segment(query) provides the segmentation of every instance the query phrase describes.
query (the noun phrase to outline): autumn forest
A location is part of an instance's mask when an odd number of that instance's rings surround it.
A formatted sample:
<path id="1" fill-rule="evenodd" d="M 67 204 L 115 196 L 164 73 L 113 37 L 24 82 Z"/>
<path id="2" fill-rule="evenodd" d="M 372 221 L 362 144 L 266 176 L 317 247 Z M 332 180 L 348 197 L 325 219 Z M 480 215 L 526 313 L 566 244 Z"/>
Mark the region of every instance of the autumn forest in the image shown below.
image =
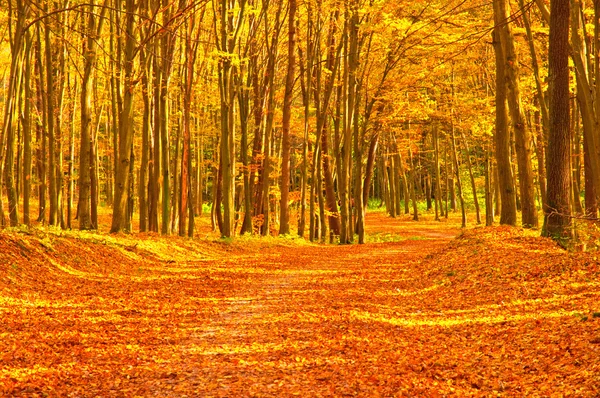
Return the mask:
<path id="1" fill-rule="evenodd" d="M 600 3 L 583 0 L 412 0 L 140 0 L 8 0 L 0 3 L 0 278 L 0 396 L 42 396 L 594 396 L 600 394 L 600 222 Z"/>

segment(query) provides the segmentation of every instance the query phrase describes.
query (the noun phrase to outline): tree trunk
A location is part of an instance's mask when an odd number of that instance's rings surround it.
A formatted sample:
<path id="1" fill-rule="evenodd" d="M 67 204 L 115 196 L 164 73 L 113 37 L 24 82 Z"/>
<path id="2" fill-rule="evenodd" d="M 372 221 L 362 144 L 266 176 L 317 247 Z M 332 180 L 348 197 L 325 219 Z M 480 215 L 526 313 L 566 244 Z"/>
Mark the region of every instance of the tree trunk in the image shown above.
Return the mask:
<path id="1" fill-rule="evenodd" d="M 397 197 L 399 193 L 397 189 L 398 184 L 396 182 L 397 178 L 396 163 L 396 155 L 392 155 L 388 157 L 389 167 L 388 179 L 389 183 L 389 192 L 390 196 L 388 212 L 390 217 L 394 218 L 400 214 Z"/>
<path id="2" fill-rule="evenodd" d="M 34 72 L 37 77 L 36 82 L 36 106 L 38 110 L 39 118 L 36 128 L 36 141 L 38 144 L 36 151 L 36 170 L 39 182 L 38 187 L 38 213 L 37 222 L 43 222 L 45 218 L 46 206 L 47 179 L 46 176 L 47 165 L 46 161 L 47 147 L 47 136 L 46 132 L 47 128 L 47 108 L 44 100 L 47 99 L 44 90 L 44 77 L 42 63 L 43 63 L 41 47 L 41 29 L 38 24 L 36 31 L 35 56 L 36 59 L 34 68 Z M 0 208 L 0 214 L 3 212 Z M 2 177 L 0 172 L 0 179 Z"/>
<path id="3" fill-rule="evenodd" d="M 221 112 L 221 121 L 220 128 L 221 132 L 220 151 L 223 203 L 223 226 L 222 235 L 229 238 L 234 234 L 233 225 L 235 213 L 234 203 L 235 191 L 235 147 L 233 113 L 235 91 L 233 74 L 234 68 L 231 57 L 237 44 L 239 31 L 238 27 L 242 24 L 246 2 L 242 0 L 238 3 L 221 0 L 218 5 L 219 12 L 217 18 L 218 33 L 215 38 L 218 50 L 228 55 L 219 59 L 219 81 Z"/>
<path id="4" fill-rule="evenodd" d="M 474 204 L 476 212 L 476 223 L 481 224 L 480 210 L 477 192 L 477 188 L 473 171 L 468 142 L 467 142 L 463 131 L 461 129 L 461 136 L 462 140 L 465 150 L 465 155 L 467 162 L 471 186 L 473 193 Z"/>
<path id="5" fill-rule="evenodd" d="M 545 206 L 546 200 L 546 190 L 545 147 L 545 136 L 548 134 L 545 134 L 541 127 L 540 120 L 540 112 L 536 111 L 534 114 L 534 122 L 536 134 L 536 154 L 538 166 L 538 175 L 542 208 L 546 207 Z"/>
<path id="6" fill-rule="evenodd" d="M 433 127 L 433 133 L 434 155 L 434 167 L 435 189 L 435 220 L 438 221 L 440 220 L 440 209 L 443 215 L 443 209 L 441 206 L 441 194 L 440 173 L 439 150 L 439 127 L 437 123 Z"/>
<path id="7" fill-rule="evenodd" d="M 518 61 L 515 49 L 514 39 L 507 16 L 507 4 L 505 0 L 494 0 L 496 39 L 499 39 L 503 57 L 501 62 L 504 62 L 504 73 L 508 90 L 506 96 L 509 107 L 515 139 L 517 162 L 519 173 L 519 181 L 522 215 L 522 222 L 524 227 L 537 227 L 538 223 L 537 211 L 535 201 L 532 164 L 532 149 L 530 133 L 527 129 L 521 103 L 519 81 Z"/>
<path id="8" fill-rule="evenodd" d="M 452 157 L 454 166 L 454 170 L 456 174 L 456 184 L 458 192 L 458 196 L 461 208 L 461 212 L 462 228 L 466 228 L 466 212 L 463 193 L 462 190 L 462 184 L 460 174 L 457 152 L 457 148 L 455 136 L 455 128 L 453 122 L 451 128 L 451 133 Z"/>
<path id="9" fill-rule="evenodd" d="M 94 1 L 92 0 L 89 5 L 89 10 L 86 14 L 87 18 L 86 31 L 86 38 L 83 42 L 84 65 L 82 78 L 80 111 L 81 117 L 81 134 L 79 154 L 79 200 L 78 204 L 79 214 L 79 226 L 80 230 L 88 230 L 93 228 L 90 212 L 92 168 L 93 162 L 92 156 L 93 150 L 92 146 L 96 144 L 92 140 L 92 99 L 94 84 L 94 70 L 97 56 L 96 52 L 97 46 L 97 41 L 100 36 L 104 19 L 103 15 L 106 11 L 106 7 L 101 8 L 102 15 L 97 19 Z"/>
<path id="10" fill-rule="evenodd" d="M 571 126 L 570 130 L 571 134 L 571 140 L 573 151 L 573 156 L 571 156 L 572 184 L 573 202 L 573 206 L 572 210 L 575 214 L 580 215 L 584 214 L 582 204 L 580 198 L 581 191 L 580 190 L 580 175 L 581 165 L 580 159 L 581 155 L 580 128 L 579 121 L 577 115 L 577 110 L 576 101 L 573 100 L 571 106 L 571 121 L 570 119 Z"/>
<path id="11" fill-rule="evenodd" d="M 44 18 L 45 44 L 46 80 L 46 104 L 48 147 L 48 164 L 49 186 L 49 200 L 50 204 L 49 215 L 49 225 L 58 225 L 59 221 L 58 216 L 58 192 L 56 170 L 56 136 L 54 114 L 55 116 L 54 99 L 55 101 L 54 82 L 54 65 L 52 53 L 53 44 L 50 38 L 51 28 L 49 18 Z M 45 3 L 44 10 L 47 14 L 48 10 L 47 3 Z"/>
<path id="12" fill-rule="evenodd" d="M 139 205 L 139 228 L 140 232 L 146 232 L 149 227 L 149 214 L 150 180 L 147 176 L 152 176 L 152 166 L 150 162 L 151 150 L 150 136 L 151 120 L 150 86 L 149 77 L 150 61 L 144 48 L 140 52 L 140 61 L 142 89 L 144 93 L 143 98 L 142 134 L 141 159 L 138 189 Z"/>
<path id="13" fill-rule="evenodd" d="M 25 47 L 25 33 L 24 28 L 29 12 L 29 7 L 22 3 L 18 3 L 17 10 L 8 9 L 12 14 L 13 10 L 17 15 L 10 15 L 8 16 L 17 19 L 10 39 L 12 51 L 11 52 L 10 74 L 5 103 L 4 120 L 0 137 L 0 167 L 2 171 L 0 178 L 0 187 L 2 187 L 2 178 L 3 176 L 8 198 L 8 205 L 10 224 L 12 226 L 19 224 L 18 211 L 18 203 L 17 186 L 15 182 L 15 158 L 16 133 L 18 126 L 19 104 L 18 102 L 23 82 L 23 69 L 24 57 L 28 57 L 28 54 L 24 54 Z M 0 224 L 4 225 L 4 214 L 2 208 Z M 1 199 L 0 200 L 0 206 L 3 206 Z M 6 142 L 6 148 L 3 147 Z"/>
<path id="14" fill-rule="evenodd" d="M 584 168 L 585 200 L 585 211 L 586 217 L 594 219 L 597 218 L 598 212 L 598 204 L 596 190 L 591 170 L 592 168 L 591 164 L 592 160 L 590 159 L 591 155 L 589 149 L 589 144 L 584 134 L 583 140 L 584 156 Z"/>
<path id="15" fill-rule="evenodd" d="M 195 23 L 195 17 L 193 14 L 188 24 L 185 39 L 185 49 L 186 55 L 183 107 L 184 105 L 183 120 L 183 144 L 181 166 L 181 197 L 179 209 L 180 210 L 178 231 L 180 236 L 186 236 L 186 227 L 189 227 L 187 235 L 193 238 L 194 210 L 193 212 L 194 203 L 192 195 L 191 162 L 192 158 L 191 153 L 191 111 L 194 76 L 194 64 L 197 52 L 198 41 L 193 40 L 192 35 Z M 189 225 L 186 225 L 186 217 L 189 212 Z"/>
<path id="16" fill-rule="evenodd" d="M 32 109 L 31 105 L 34 100 L 31 87 L 31 60 L 32 36 L 30 32 L 26 32 L 26 44 L 24 58 L 25 56 L 24 77 L 24 108 L 22 120 L 24 146 L 23 151 L 23 223 L 28 226 L 31 224 L 30 215 L 31 177 L 32 169 L 32 145 L 31 122 L 31 117 Z"/>
<path id="17" fill-rule="evenodd" d="M 534 78 L 536 83 L 537 105 L 540 110 L 542 121 L 542 126 L 543 135 L 547 137 L 548 129 L 548 109 L 545 95 L 543 89 L 542 82 L 539 71 L 539 65 L 535 48 L 535 44 L 527 12 L 523 12 L 522 17 L 524 26 L 525 26 L 531 59 Z M 525 8 L 524 0 L 519 0 L 519 7 L 524 10 Z M 545 191 L 545 179 L 544 181 L 544 193 Z"/>
<path id="18" fill-rule="evenodd" d="M 562 242 L 572 237 L 570 211 L 570 169 L 569 98 L 569 68 L 568 64 L 569 52 L 569 0 L 552 0 L 550 18 L 549 61 L 550 100 L 549 113 L 549 135 L 547 165 L 548 180 L 547 195 L 547 205 L 544 222 L 543 235 L 552 237 Z"/>
<path id="19" fill-rule="evenodd" d="M 113 205 L 113 212 L 111 228 L 111 233 L 120 232 L 125 228 L 127 220 L 127 208 L 130 176 L 129 167 L 131 160 L 131 148 L 133 141 L 134 132 L 133 127 L 133 106 L 135 82 L 134 81 L 134 51 L 136 40 L 134 29 L 136 4 L 134 0 L 126 0 L 125 36 L 124 62 L 125 84 L 123 107 L 121 111 L 119 127 L 119 139 L 118 152 L 114 154 L 119 160 L 115 183 L 115 197 Z"/>
<path id="20" fill-rule="evenodd" d="M 307 6 L 308 10 L 307 43 L 306 68 L 303 67 L 304 63 L 302 59 L 302 52 L 299 45 L 298 49 L 300 61 L 301 78 L 304 110 L 304 132 L 302 148 L 302 176 L 300 214 L 298 226 L 298 235 L 303 237 L 306 226 L 306 204 L 308 185 L 308 177 L 309 157 L 308 153 L 309 139 L 309 132 L 310 104 L 312 88 L 313 57 L 312 44 L 312 9 L 309 2 Z M 314 199 L 311 197 L 311 205 Z"/>
<path id="21" fill-rule="evenodd" d="M 409 158 L 411 170 L 410 168 L 410 184 L 412 187 L 411 192 L 411 197 L 413 209 L 413 220 L 418 221 L 419 219 L 417 201 L 417 185 L 416 166 L 412 152 L 411 145 L 409 141 Z M 406 186 L 410 185 L 406 181 L 404 178 Z M 408 198 L 405 199 L 408 201 Z"/>
<path id="22" fill-rule="evenodd" d="M 296 22 L 296 0 L 289 0 L 288 31 L 288 62 L 285 89 L 283 109 L 282 132 L 282 153 L 280 215 L 280 225 L 279 234 L 289 234 L 290 230 L 289 221 L 289 201 L 290 179 L 290 129 L 291 111 L 295 72 Z"/>
<path id="23" fill-rule="evenodd" d="M 514 183 L 510 159 L 510 136 L 508 130 L 506 104 L 506 88 L 504 76 L 505 58 L 504 53 L 499 36 L 499 28 L 496 27 L 493 32 L 493 44 L 496 56 L 496 129 L 495 133 L 496 157 L 501 204 L 500 224 L 512 225 L 516 225 L 516 198 L 514 188 Z M 496 21 L 497 25 L 503 21 Z"/>
<path id="24" fill-rule="evenodd" d="M 485 195 L 486 217 L 486 226 L 490 226 L 493 225 L 494 219 L 494 215 L 493 192 L 492 175 L 491 158 L 492 154 L 488 144 L 486 144 L 485 148 Z"/>
<path id="25" fill-rule="evenodd" d="M 377 131 L 371 138 L 367 158 L 367 162 L 365 170 L 365 177 L 362 190 L 363 194 L 363 202 L 364 210 L 363 212 L 365 215 L 368 207 L 369 195 L 369 191 L 372 184 L 374 171 L 377 152 L 378 145 L 379 141 L 379 134 Z"/>

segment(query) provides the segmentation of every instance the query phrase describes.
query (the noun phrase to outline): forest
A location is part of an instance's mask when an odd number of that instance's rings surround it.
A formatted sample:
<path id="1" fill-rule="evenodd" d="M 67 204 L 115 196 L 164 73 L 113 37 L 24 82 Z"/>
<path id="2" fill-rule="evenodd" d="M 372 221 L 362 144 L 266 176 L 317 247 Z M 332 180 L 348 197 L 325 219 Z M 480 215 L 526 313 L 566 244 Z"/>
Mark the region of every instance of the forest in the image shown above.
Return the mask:
<path id="1" fill-rule="evenodd" d="M 600 395 L 600 252 L 600 134 L 600 1 L 572 0 L 85 0 L 9 0 L 0 2 L 0 278 L 0 396 L 596 396 Z"/>
<path id="2" fill-rule="evenodd" d="M 193 236 L 195 218 L 210 210 L 211 224 L 222 236 L 296 234 L 314 241 L 363 242 L 366 209 L 383 206 L 390 216 L 434 210 L 437 219 L 455 211 L 474 213 L 473 223 L 517 225 L 534 228 L 546 224 L 545 234 L 564 239 L 574 236 L 572 219 L 596 219 L 600 167 L 596 109 L 600 92 L 595 90 L 595 78 L 600 72 L 594 52 L 599 40 L 594 9 L 577 1 L 557 19 L 556 40 L 550 40 L 550 10 L 543 0 L 526 3 L 459 1 L 445 2 L 333 1 L 304 2 L 236 1 L 124 2 L 106 0 L 100 3 L 9 1 L 2 11 L 3 126 L 1 139 L 2 221 L 4 226 L 39 223 L 66 229 L 97 230 L 99 208 L 111 213 L 110 231 L 146 231 Z"/>

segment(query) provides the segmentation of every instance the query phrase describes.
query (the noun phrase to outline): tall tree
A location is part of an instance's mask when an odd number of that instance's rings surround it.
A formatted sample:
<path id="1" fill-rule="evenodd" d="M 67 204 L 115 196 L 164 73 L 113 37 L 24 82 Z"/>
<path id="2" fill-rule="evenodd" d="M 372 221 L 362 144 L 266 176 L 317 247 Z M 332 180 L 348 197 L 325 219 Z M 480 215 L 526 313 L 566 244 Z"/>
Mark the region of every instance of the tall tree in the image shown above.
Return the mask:
<path id="1" fill-rule="evenodd" d="M 234 112 L 234 100 L 235 96 L 234 77 L 235 68 L 234 64 L 235 50 L 243 24 L 245 12 L 246 0 L 233 1 L 223 0 L 213 0 L 213 7 L 215 15 L 215 43 L 220 54 L 219 61 L 219 82 L 221 114 L 220 128 L 221 132 L 220 143 L 220 156 L 223 191 L 223 225 L 222 236 L 229 237 L 233 235 L 235 183 L 235 155 Z"/>
<path id="2" fill-rule="evenodd" d="M 494 29 L 498 32 L 498 36 L 503 52 L 503 59 L 499 62 L 504 62 L 504 70 L 507 88 L 507 97 L 515 139 L 518 170 L 519 170 L 519 183 L 523 226 L 528 227 L 537 227 L 538 223 L 537 210 L 535 204 L 532 162 L 532 144 L 531 135 L 526 124 L 521 102 L 518 60 L 514 42 L 514 37 L 512 32 L 507 10 L 508 5 L 505 0 L 494 0 L 495 21 L 497 25 Z"/>
<path id="3" fill-rule="evenodd" d="M 288 27 L 288 61 L 283 108 L 282 133 L 282 164 L 280 210 L 280 234 L 289 234 L 290 230 L 289 221 L 289 200 L 290 178 L 290 125 L 294 83 L 295 79 L 296 24 L 296 11 L 297 7 L 296 0 L 289 0 Z"/>
<path id="4" fill-rule="evenodd" d="M 185 68 L 185 75 L 183 89 L 184 98 L 183 101 L 184 110 L 183 115 L 183 127 L 184 131 L 181 167 L 181 192 L 179 222 L 179 235 L 185 236 L 187 227 L 187 235 L 192 238 L 194 230 L 194 204 L 193 197 L 191 165 L 192 164 L 191 147 L 192 101 L 192 94 L 194 78 L 194 67 L 196 59 L 199 40 L 200 29 L 197 29 L 195 38 L 192 34 L 197 20 L 195 15 L 191 15 L 185 35 L 185 53 L 186 57 Z M 205 7 L 201 13 L 200 22 L 204 14 Z M 189 216 L 189 222 L 186 226 L 186 217 Z"/>
<path id="5" fill-rule="evenodd" d="M 120 232 L 125 228 L 127 220 L 127 206 L 129 197 L 131 150 L 134 136 L 133 121 L 134 112 L 133 111 L 134 91 L 136 83 L 134 73 L 134 68 L 136 36 L 135 35 L 136 5 L 135 0 L 126 0 L 125 17 L 125 29 L 124 27 L 125 41 L 123 67 L 125 74 L 125 86 L 123 102 L 123 106 L 120 112 L 118 135 L 119 139 L 118 148 L 115 148 L 115 155 L 118 159 L 115 186 L 115 197 L 113 205 L 113 211 L 111 228 L 110 232 Z"/>
<path id="6" fill-rule="evenodd" d="M 81 89 L 81 104 L 80 108 L 81 120 L 81 131 L 79 157 L 80 162 L 79 167 L 79 202 L 78 206 L 79 212 L 79 226 L 81 230 L 87 230 L 97 226 L 92 223 L 90 212 L 91 197 L 90 190 L 92 179 L 92 167 L 94 163 L 92 158 L 93 148 L 95 144 L 92 140 L 92 98 L 94 83 L 94 72 L 97 56 L 97 41 L 101 34 L 104 18 L 107 8 L 107 0 L 101 8 L 101 12 L 99 18 L 96 14 L 95 4 L 93 0 L 89 3 L 87 12 L 83 15 L 84 21 L 87 16 L 86 31 L 86 37 L 83 42 L 83 48 L 84 64 Z"/>
<path id="7" fill-rule="evenodd" d="M 506 107 L 506 99 L 507 93 L 505 81 L 505 57 L 503 48 L 500 37 L 500 24 L 505 23 L 495 14 L 495 26 L 493 31 L 492 42 L 494 47 L 496 60 L 496 114 L 495 129 L 496 159 L 498 170 L 498 177 L 500 189 L 501 205 L 500 224 L 516 225 L 516 197 L 514 189 L 514 182 L 510 159 L 510 137 L 508 129 L 508 117 Z"/>
<path id="8" fill-rule="evenodd" d="M 30 9 L 29 2 L 17 1 L 16 9 L 10 0 L 9 4 L 9 17 L 17 22 L 10 24 L 9 29 L 10 34 L 11 56 L 9 82 L 5 103 L 4 120 L 0 137 L 0 166 L 2 170 L 0 178 L 0 188 L 2 184 L 1 179 L 4 177 L 8 200 L 10 224 L 13 226 L 19 224 L 17 186 L 15 180 L 15 154 L 18 120 L 19 99 L 23 77 L 23 69 L 25 53 L 25 25 Z M 0 224 L 4 224 L 3 208 L 0 212 Z M 0 199 L 0 208 L 3 203 Z"/>
<path id="9" fill-rule="evenodd" d="M 569 100 L 569 23 L 570 17 L 569 0 L 552 0 L 550 13 L 549 62 L 550 101 L 549 112 L 549 134 L 547 164 L 548 183 L 547 188 L 547 205 L 544 210 L 545 216 L 543 234 L 560 240 L 569 239 L 572 233 L 571 228 L 570 200 L 571 196 L 570 143 L 569 119 L 570 115 Z"/>

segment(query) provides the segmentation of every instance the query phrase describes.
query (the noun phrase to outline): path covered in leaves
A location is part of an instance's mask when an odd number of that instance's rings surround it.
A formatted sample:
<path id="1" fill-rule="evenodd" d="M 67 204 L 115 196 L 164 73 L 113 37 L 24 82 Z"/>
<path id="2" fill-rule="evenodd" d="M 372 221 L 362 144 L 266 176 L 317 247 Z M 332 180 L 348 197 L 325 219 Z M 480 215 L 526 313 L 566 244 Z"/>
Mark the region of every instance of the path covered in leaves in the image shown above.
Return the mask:
<path id="1" fill-rule="evenodd" d="M 474 229 L 453 240 L 459 231 L 439 223 L 390 220 L 378 214 L 370 215 L 371 235 L 383 242 L 357 246 L 321 246 L 274 240 L 221 243 L 151 236 L 61 235 L 46 233 L 0 235 L 0 396 L 146 397 L 247 396 L 494 396 L 549 395 L 592 396 L 600 394 L 600 268 L 595 254 L 567 254 L 549 241 L 506 228 Z"/>

